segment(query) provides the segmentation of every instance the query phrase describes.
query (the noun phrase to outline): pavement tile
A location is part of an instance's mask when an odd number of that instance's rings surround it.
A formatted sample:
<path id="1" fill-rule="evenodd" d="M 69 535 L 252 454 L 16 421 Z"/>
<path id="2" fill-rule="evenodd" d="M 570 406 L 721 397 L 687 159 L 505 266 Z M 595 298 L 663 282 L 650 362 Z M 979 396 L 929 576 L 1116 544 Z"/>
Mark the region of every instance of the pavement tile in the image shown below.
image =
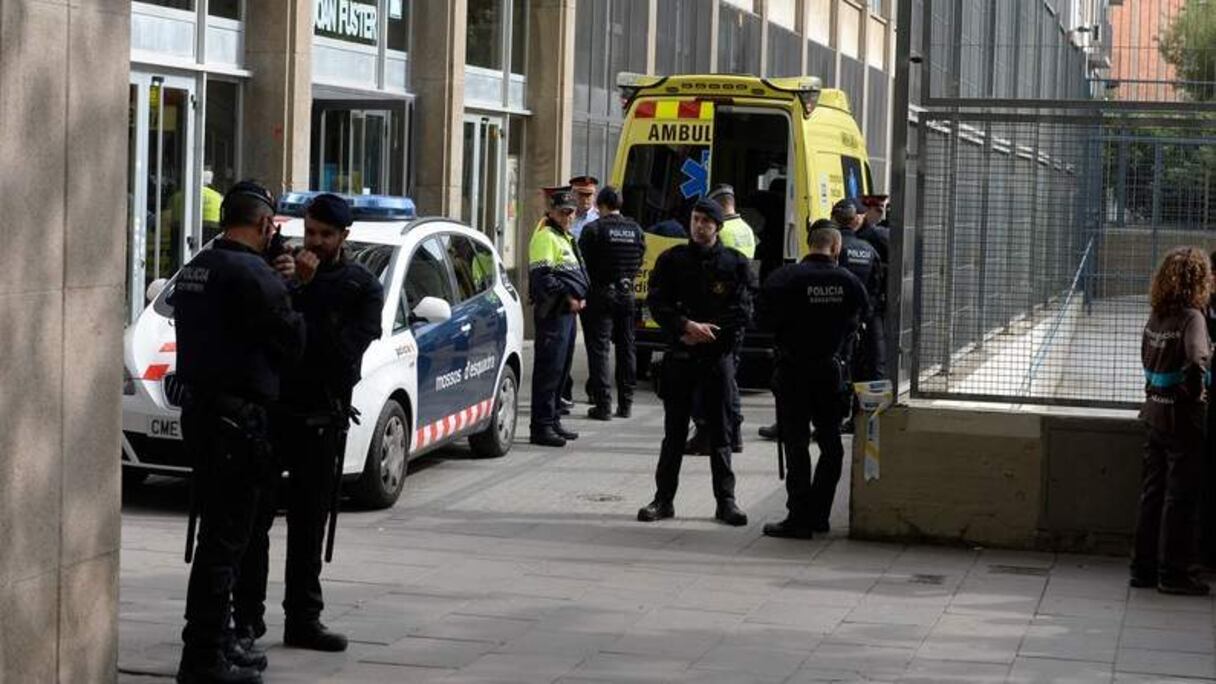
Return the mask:
<path id="1" fill-rule="evenodd" d="M 1120 648 L 1133 648 L 1207 654 L 1216 654 L 1216 637 L 1212 629 L 1180 630 L 1153 629 L 1134 627 L 1124 627 L 1120 636 L 1119 644 Z"/>
<path id="2" fill-rule="evenodd" d="M 535 621 L 510 618 L 478 616 L 457 614 L 450 614 L 438 620 L 425 625 L 412 634 L 413 636 L 446 639 L 454 639 L 503 643 L 534 628 Z"/>
<path id="3" fill-rule="evenodd" d="M 1131 648 L 1120 648 L 1114 668 L 1120 672 L 1188 677 L 1202 677 L 1211 678 L 1216 677 L 1216 656 L 1209 654 L 1185 653 L 1180 652 Z"/>
<path id="4" fill-rule="evenodd" d="M 835 606 L 816 606 L 812 604 L 788 603 L 769 601 L 752 611 L 746 618 L 748 622 L 764 624 L 781 625 L 814 631 L 824 634 L 832 632 L 851 612 L 851 608 Z"/>
<path id="5" fill-rule="evenodd" d="M 722 671 L 747 674 L 763 678 L 782 680 L 792 675 L 810 654 L 810 649 L 801 652 L 767 649 L 759 649 L 720 644 L 692 664 L 692 669 Z"/>
<path id="6" fill-rule="evenodd" d="M 1202 613 L 1191 612 L 1132 609 L 1128 609 L 1124 619 L 1124 627 L 1136 627 L 1158 629 L 1207 630 L 1212 630 L 1213 622 L 1212 616 Z"/>
<path id="7" fill-rule="evenodd" d="M 825 643 L 857 644 L 906 648 L 918 648 L 931 630 L 931 625 L 866 623 L 847 620 L 823 639 Z"/>
<path id="8" fill-rule="evenodd" d="M 614 631 L 597 633 L 570 631 L 553 631 L 536 628 L 512 639 L 496 648 L 494 652 L 501 653 L 522 653 L 588 656 L 607 648 L 619 639 L 619 634 Z"/>
<path id="9" fill-rule="evenodd" d="M 846 620 L 850 622 L 878 624 L 895 624 L 933 626 L 944 616 L 945 609 L 937 607 L 909 607 L 891 604 L 872 604 L 860 605 L 847 614 Z"/>
<path id="10" fill-rule="evenodd" d="M 917 651 L 917 657 L 932 660 L 949 660 L 1011 664 L 1028 626 L 1028 622 L 1014 618 L 983 619 L 967 616 L 945 615 L 933 628 Z"/>
<path id="11" fill-rule="evenodd" d="M 1046 594 L 1040 603 L 1037 614 L 1050 616 L 1082 618 L 1093 620 L 1107 620 L 1117 624 L 1123 617 L 1127 605 L 1121 601 L 1088 598 L 1068 597 L 1052 597 Z"/>
<path id="12" fill-rule="evenodd" d="M 904 672 L 915 653 L 914 649 L 872 646 L 853 644 L 833 644 L 824 642 L 802 663 L 799 670 L 816 672 L 831 671 L 843 672 L 868 677 L 880 677 L 895 678 Z M 800 676 L 795 672 L 794 680 Z"/>
<path id="13" fill-rule="evenodd" d="M 406 637 L 387 647 L 378 650 L 361 661 L 378 664 L 405 665 L 433 668 L 461 668 L 470 664 L 495 647 L 490 642 L 426 638 Z"/>
<path id="14" fill-rule="evenodd" d="M 1087 662 L 1075 660 L 1059 660 L 1043 658 L 1032 658 L 1018 657 L 1014 662 L 1009 677 L 1006 681 L 1010 684 L 1111 684 L 1114 674 L 1111 664 Z"/>
<path id="15" fill-rule="evenodd" d="M 1048 658 L 1113 663 L 1119 643 L 1119 626 L 1106 620 L 1095 621 L 1084 618 L 1041 616 L 1032 620 L 1018 651 L 1019 656 L 1031 658 Z"/>
<path id="16" fill-rule="evenodd" d="M 1215 597 L 1193 597 L 1164 594 L 1151 589 L 1132 589 L 1128 595 L 1128 607 L 1132 609 L 1163 610 L 1186 612 L 1213 613 Z"/>
<path id="17" fill-rule="evenodd" d="M 631 654 L 612 652 L 602 652 L 587 659 L 568 674 L 567 677 L 616 682 L 642 682 L 665 681 L 680 677 L 687 670 L 693 659 L 676 658 L 641 654 Z"/>
<path id="18" fill-rule="evenodd" d="M 323 682 L 327 684 L 382 684 L 386 682 L 406 682 L 424 684 L 442 681 L 457 671 L 450 669 L 359 662 L 348 667 L 339 674 L 329 677 L 298 681 L 306 681 Z M 272 670 L 268 670 L 264 681 L 271 682 L 289 681 L 276 674 Z"/>
<path id="19" fill-rule="evenodd" d="M 777 650 L 799 652 L 812 652 L 821 642 L 824 636 L 817 632 L 782 626 L 743 622 L 724 637 L 723 643 L 738 647 L 766 650 Z"/>
<path id="20" fill-rule="evenodd" d="M 896 680 L 901 684 L 944 684 L 949 683 L 972 684 L 1003 684 L 1007 678 L 1009 667 L 1005 665 L 965 662 L 952 662 L 917 657 L 909 664 L 907 670 Z"/>

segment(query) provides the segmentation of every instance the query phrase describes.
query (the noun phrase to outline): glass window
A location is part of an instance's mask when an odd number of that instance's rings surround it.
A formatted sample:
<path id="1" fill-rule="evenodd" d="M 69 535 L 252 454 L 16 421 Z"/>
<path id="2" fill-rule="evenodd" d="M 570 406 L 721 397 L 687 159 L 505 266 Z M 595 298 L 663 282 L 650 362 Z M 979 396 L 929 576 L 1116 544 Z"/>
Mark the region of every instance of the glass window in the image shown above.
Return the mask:
<path id="1" fill-rule="evenodd" d="M 625 176 L 622 186 L 623 200 L 622 213 L 635 219 L 648 232 L 675 235 L 682 233 L 686 236 L 688 220 L 692 205 L 705 190 L 701 189 L 688 192 L 685 185 L 691 178 L 696 166 L 700 166 L 707 177 L 709 150 L 708 145 L 635 145 L 630 148 L 626 163 Z"/>
<path id="2" fill-rule="evenodd" d="M 528 0 L 512 0 L 511 73 L 526 74 L 528 22 Z"/>
<path id="3" fill-rule="evenodd" d="M 768 5 L 768 16 L 770 21 L 782 27 L 791 31 L 796 31 L 797 8 L 797 4 L 796 0 L 769 0 Z"/>
<path id="4" fill-rule="evenodd" d="M 494 260 L 491 252 L 482 245 L 462 235 L 452 235 L 448 237 L 448 255 L 455 275 L 460 301 L 468 300 L 488 290 L 494 279 Z"/>
<path id="5" fill-rule="evenodd" d="M 194 11 L 195 7 L 195 0 L 138 0 L 143 4 L 153 5 L 170 8 L 190 11 Z"/>
<path id="6" fill-rule="evenodd" d="M 387 36 L 387 49 L 405 52 L 409 50 L 409 38 L 410 4 L 409 0 L 388 0 Z"/>
<path id="7" fill-rule="evenodd" d="M 219 233 L 219 208 L 224 193 L 237 182 L 240 170 L 237 153 L 238 137 L 239 84 L 216 80 L 208 80 L 206 97 L 204 143 L 204 166 L 200 191 L 202 195 L 201 216 L 204 244 Z"/>
<path id="8" fill-rule="evenodd" d="M 841 159 L 843 176 L 845 181 L 845 193 L 846 197 L 859 197 L 865 193 L 865 188 L 863 185 L 863 171 L 861 161 L 854 157 L 842 156 Z"/>
<path id="9" fill-rule="evenodd" d="M 467 29 L 466 62 L 471 65 L 492 69 L 503 69 L 503 0 L 468 0 L 467 15 Z"/>
<path id="10" fill-rule="evenodd" d="M 439 237 L 433 237 L 426 240 L 415 250 L 408 267 L 404 283 L 405 295 L 402 299 L 402 305 L 411 309 L 427 296 L 441 298 L 450 304 L 457 301 L 453 288 L 446 258 L 446 240 Z M 398 311 L 398 319 L 404 313 L 406 320 L 410 317 L 408 311 Z"/>
<path id="11" fill-rule="evenodd" d="M 241 20 L 241 0 L 209 0 L 208 5 L 208 15 L 235 20 Z"/>

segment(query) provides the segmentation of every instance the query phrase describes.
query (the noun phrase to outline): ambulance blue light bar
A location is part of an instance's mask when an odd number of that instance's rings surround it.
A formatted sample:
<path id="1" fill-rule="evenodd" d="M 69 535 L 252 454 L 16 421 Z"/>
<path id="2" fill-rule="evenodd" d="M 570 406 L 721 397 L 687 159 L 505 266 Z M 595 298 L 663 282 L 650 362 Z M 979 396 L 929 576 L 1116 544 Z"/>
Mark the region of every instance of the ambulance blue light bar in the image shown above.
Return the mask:
<path id="1" fill-rule="evenodd" d="M 340 195 L 349 203 L 355 220 L 374 221 L 411 220 L 417 217 L 416 207 L 412 199 L 401 196 L 377 195 Z M 317 190 L 307 192 L 288 192 L 280 197 L 277 210 L 280 215 L 295 217 L 303 217 L 307 206 L 315 196 L 322 193 Z"/>

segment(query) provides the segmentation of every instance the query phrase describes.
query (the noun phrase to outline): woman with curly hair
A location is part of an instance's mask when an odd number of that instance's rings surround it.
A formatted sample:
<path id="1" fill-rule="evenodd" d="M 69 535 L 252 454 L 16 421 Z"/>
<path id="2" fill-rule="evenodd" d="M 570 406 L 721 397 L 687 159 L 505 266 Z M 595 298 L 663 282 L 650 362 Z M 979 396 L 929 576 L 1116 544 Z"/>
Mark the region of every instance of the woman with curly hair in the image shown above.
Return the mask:
<path id="1" fill-rule="evenodd" d="M 1152 312 L 1142 334 L 1142 359 L 1146 380 L 1146 399 L 1139 416 L 1146 424 L 1148 436 L 1143 465 L 1142 485 L 1129 583 L 1134 587 L 1156 587 L 1165 594 L 1207 595 L 1210 587 L 1193 576 L 1191 569 L 1195 550 L 1198 486 L 1201 481 L 1210 342 L 1204 314 L 1211 290 L 1212 273 L 1207 254 L 1196 248 L 1179 248 L 1169 251 L 1154 275 L 1150 295 Z"/>

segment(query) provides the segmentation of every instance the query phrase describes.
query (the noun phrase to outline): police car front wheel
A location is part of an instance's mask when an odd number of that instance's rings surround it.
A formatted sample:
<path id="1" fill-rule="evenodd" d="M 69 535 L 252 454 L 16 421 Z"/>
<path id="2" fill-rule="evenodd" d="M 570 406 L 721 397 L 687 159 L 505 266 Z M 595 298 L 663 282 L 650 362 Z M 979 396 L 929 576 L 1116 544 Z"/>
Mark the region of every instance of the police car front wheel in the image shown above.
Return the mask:
<path id="1" fill-rule="evenodd" d="M 404 410 L 396 400 L 389 400 L 385 405 L 378 420 L 363 472 L 356 489 L 355 496 L 359 503 L 369 508 L 380 509 L 392 506 L 400 496 L 406 475 L 409 444 L 408 421 Z"/>

